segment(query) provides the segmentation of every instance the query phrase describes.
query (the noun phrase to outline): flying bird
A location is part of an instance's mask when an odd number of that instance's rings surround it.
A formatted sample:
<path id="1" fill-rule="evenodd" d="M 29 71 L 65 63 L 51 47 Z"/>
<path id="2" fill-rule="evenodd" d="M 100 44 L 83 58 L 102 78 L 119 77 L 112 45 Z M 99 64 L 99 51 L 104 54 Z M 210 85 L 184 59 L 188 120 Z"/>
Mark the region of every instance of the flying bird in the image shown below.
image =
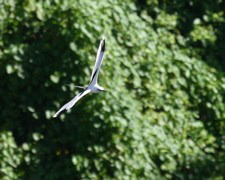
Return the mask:
<path id="1" fill-rule="evenodd" d="M 98 77 L 102 62 L 104 57 L 105 47 L 105 41 L 104 36 L 100 42 L 100 44 L 97 53 L 95 65 L 92 72 L 91 79 L 91 80 L 88 86 L 74 86 L 83 89 L 84 89 L 84 91 L 80 93 L 76 96 L 73 99 L 63 106 L 62 106 L 60 110 L 54 114 L 54 118 L 58 116 L 62 111 L 67 110 L 68 110 L 74 106 L 76 102 L 84 96 L 91 92 L 97 93 L 100 92 L 104 92 L 105 90 L 104 88 L 98 85 Z"/>

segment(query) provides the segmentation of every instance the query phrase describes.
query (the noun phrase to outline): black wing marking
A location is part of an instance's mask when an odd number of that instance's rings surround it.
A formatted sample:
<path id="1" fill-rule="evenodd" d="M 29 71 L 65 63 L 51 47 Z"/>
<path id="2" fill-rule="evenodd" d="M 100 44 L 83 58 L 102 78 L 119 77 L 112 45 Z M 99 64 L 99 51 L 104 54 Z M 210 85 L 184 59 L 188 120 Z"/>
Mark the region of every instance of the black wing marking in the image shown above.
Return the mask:
<path id="1" fill-rule="evenodd" d="M 103 38 L 100 43 L 97 54 L 95 65 L 93 69 L 91 79 L 91 84 L 92 82 L 94 83 L 98 82 L 97 81 L 99 71 L 103 60 L 105 48 L 105 42 L 104 38 Z"/>

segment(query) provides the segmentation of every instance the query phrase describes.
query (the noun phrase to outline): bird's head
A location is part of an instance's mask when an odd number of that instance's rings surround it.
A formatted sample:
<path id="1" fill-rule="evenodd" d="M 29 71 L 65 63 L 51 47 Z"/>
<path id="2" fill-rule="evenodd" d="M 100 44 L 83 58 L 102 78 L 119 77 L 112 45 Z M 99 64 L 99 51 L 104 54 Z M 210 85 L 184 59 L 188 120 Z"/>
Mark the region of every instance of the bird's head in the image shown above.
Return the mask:
<path id="1" fill-rule="evenodd" d="M 107 92 L 103 87 L 99 87 L 98 90 L 102 92 Z"/>

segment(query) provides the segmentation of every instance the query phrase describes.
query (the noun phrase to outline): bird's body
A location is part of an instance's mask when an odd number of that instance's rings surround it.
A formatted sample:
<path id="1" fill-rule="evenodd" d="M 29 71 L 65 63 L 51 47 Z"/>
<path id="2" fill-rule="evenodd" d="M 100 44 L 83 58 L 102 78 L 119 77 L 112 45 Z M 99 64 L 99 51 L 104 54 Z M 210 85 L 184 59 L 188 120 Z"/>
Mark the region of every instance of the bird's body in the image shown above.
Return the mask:
<path id="1" fill-rule="evenodd" d="M 91 92 L 96 93 L 100 92 L 105 91 L 103 87 L 102 87 L 97 84 L 93 85 L 90 85 L 86 88 L 91 90 Z"/>
<path id="2" fill-rule="evenodd" d="M 73 107 L 76 102 L 80 99 L 87 94 L 91 92 L 96 93 L 100 92 L 104 92 L 105 91 L 103 87 L 99 86 L 97 81 L 98 79 L 99 70 L 100 70 L 102 62 L 104 57 L 105 45 L 105 39 L 103 38 L 100 43 L 99 48 L 97 54 L 95 65 L 92 72 L 91 79 L 91 80 L 88 86 L 87 87 L 79 86 L 75 86 L 82 89 L 84 89 L 84 91 L 80 93 L 76 96 L 70 101 L 62 107 L 61 108 L 53 117 L 57 117 L 63 110 L 68 110 Z"/>

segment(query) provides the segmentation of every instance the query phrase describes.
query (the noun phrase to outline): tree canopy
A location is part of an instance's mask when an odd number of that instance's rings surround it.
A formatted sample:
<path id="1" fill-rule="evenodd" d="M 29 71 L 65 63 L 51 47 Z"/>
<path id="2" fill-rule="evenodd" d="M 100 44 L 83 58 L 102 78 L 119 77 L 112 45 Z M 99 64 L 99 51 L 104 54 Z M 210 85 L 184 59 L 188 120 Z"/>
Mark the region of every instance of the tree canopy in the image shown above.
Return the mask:
<path id="1" fill-rule="evenodd" d="M 105 1 L 77 0 L 30 0 L 4 1 L 0 3 L 0 107 L 0 178 L 5 180 L 12 179 L 116 179 L 120 180 L 145 179 L 223 179 L 225 172 L 225 61 L 225 19 L 224 0 L 213 1 L 187 0 L 182 1 L 174 0 L 169 1 L 153 0 L 109 0 Z M 69 113 L 65 113 L 55 119 L 52 117 L 59 107 L 76 95 L 80 90 L 66 84 L 77 85 L 83 85 L 88 84 L 100 39 L 104 33 L 106 40 L 106 53 L 99 76 L 99 84 L 109 92 L 88 95 L 79 101 Z"/>

